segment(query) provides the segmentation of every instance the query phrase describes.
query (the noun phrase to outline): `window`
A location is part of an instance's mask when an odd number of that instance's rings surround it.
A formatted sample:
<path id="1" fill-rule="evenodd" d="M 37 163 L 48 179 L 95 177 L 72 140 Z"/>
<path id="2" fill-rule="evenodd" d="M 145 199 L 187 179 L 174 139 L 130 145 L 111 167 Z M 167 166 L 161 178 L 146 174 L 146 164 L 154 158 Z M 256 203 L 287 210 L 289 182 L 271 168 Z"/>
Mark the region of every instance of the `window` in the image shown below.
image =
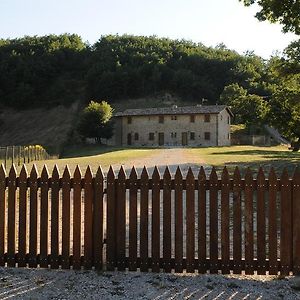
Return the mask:
<path id="1" fill-rule="evenodd" d="M 230 117 L 228 115 L 228 124 L 230 124 Z"/>
<path id="2" fill-rule="evenodd" d="M 190 115 L 190 121 L 191 123 L 195 123 L 195 115 Z"/>
<path id="3" fill-rule="evenodd" d="M 177 116 L 171 116 L 171 120 L 177 120 Z"/>
<path id="4" fill-rule="evenodd" d="M 190 140 L 195 140 L 195 132 L 190 132 Z"/>
<path id="5" fill-rule="evenodd" d="M 134 134 L 134 138 L 136 141 L 139 140 L 139 135 L 140 134 L 136 133 Z"/>
<path id="6" fill-rule="evenodd" d="M 154 139 L 154 133 L 149 133 L 149 140 L 153 141 Z"/>
<path id="7" fill-rule="evenodd" d="M 127 117 L 127 122 L 128 124 L 132 124 L 132 117 L 130 116 Z"/>
<path id="8" fill-rule="evenodd" d="M 205 138 L 205 140 L 210 140 L 210 132 L 205 132 L 204 136 Z"/>
<path id="9" fill-rule="evenodd" d="M 159 123 L 164 123 L 164 116 L 159 116 Z"/>
<path id="10" fill-rule="evenodd" d="M 204 117 L 204 122 L 210 122 L 210 115 L 209 114 L 205 114 Z"/>
<path id="11" fill-rule="evenodd" d="M 176 132 L 172 132 L 171 134 L 171 138 L 176 138 L 177 137 L 177 133 Z"/>

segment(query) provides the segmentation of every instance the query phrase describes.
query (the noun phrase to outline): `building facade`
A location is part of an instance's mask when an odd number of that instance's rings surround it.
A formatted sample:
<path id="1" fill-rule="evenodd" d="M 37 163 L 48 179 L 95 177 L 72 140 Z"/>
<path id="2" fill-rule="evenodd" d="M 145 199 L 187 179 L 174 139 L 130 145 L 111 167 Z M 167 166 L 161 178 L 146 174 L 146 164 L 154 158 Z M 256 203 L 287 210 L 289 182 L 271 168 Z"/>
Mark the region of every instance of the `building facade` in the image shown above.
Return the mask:
<path id="1" fill-rule="evenodd" d="M 133 109 L 129 109 L 115 114 L 116 125 L 114 138 L 117 145 L 128 146 L 225 146 L 230 145 L 230 126 L 232 113 L 228 107 L 216 105 L 212 106 L 198 106 L 180 107 L 175 106 L 167 108 Z"/>

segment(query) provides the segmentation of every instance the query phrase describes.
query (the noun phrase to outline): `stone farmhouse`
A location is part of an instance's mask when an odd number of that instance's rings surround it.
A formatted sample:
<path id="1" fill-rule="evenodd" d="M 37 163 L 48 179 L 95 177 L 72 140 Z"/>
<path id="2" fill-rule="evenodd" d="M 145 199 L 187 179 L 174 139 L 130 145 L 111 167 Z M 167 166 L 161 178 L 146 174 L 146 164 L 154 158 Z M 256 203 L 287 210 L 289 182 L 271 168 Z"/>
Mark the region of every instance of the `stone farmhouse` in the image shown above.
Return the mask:
<path id="1" fill-rule="evenodd" d="M 205 106 L 198 105 L 182 107 L 175 106 L 164 108 L 130 109 L 114 114 L 116 124 L 115 129 L 114 143 L 117 145 L 128 146 L 225 146 L 230 145 L 230 128 L 231 118 L 233 115 L 231 111 L 227 106 L 215 105 Z"/>

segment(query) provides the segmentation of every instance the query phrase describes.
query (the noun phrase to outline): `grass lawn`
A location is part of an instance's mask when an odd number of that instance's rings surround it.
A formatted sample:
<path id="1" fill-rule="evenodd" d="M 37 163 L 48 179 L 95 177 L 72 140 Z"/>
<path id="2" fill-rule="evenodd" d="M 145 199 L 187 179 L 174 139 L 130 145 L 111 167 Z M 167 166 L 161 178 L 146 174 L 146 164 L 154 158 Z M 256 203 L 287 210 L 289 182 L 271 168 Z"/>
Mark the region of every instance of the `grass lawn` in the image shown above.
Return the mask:
<path id="1" fill-rule="evenodd" d="M 175 152 L 175 164 L 182 165 L 186 164 L 198 166 L 202 165 L 215 166 L 219 174 L 226 164 L 231 174 L 237 165 L 243 174 L 246 168 L 250 167 L 255 173 L 261 165 L 267 173 L 272 165 L 276 169 L 278 177 L 282 170 L 287 166 L 290 176 L 297 165 L 300 165 L 300 153 L 294 153 L 282 146 L 270 147 L 244 146 L 233 146 L 229 147 L 188 148 L 177 149 L 180 153 L 178 160 Z M 80 165 L 83 172 L 89 164 L 95 173 L 100 164 L 105 171 L 110 165 L 118 165 L 125 164 L 129 165 L 136 160 L 143 160 L 144 158 L 154 166 L 160 158 L 161 149 L 133 148 L 121 149 L 123 148 L 101 147 L 93 145 L 84 147 L 70 149 L 65 154 L 65 158 L 35 162 L 40 172 L 44 164 L 47 164 L 50 173 L 56 163 L 62 173 L 65 166 L 68 165 L 71 171 L 74 171 L 76 165 Z M 33 162 L 27 165 L 30 171 Z"/>
<path id="2" fill-rule="evenodd" d="M 67 157 L 64 158 L 51 160 L 34 162 L 27 165 L 29 171 L 34 163 L 36 164 L 38 169 L 40 173 L 45 163 L 47 165 L 49 172 L 53 169 L 54 165 L 57 164 L 61 173 L 62 173 L 65 166 L 68 165 L 72 173 L 74 171 L 77 165 L 79 165 L 83 173 L 86 169 L 89 164 L 95 174 L 100 164 L 103 169 L 107 169 L 111 165 L 118 165 L 123 164 L 131 160 L 150 156 L 155 154 L 160 149 L 126 149 L 107 147 L 87 146 L 89 147 L 78 148 L 78 150 L 72 149 L 65 154 Z"/>
<path id="3" fill-rule="evenodd" d="M 241 169 L 245 169 L 249 166 L 254 172 L 261 166 L 268 172 L 272 165 L 278 173 L 278 174 L 286 167 L 291 175 L 292 174 L 296 166 L 300 164 L 300 152 L 293 152 L 289 150 L 284 146 L 263 147 L 251 146 L 233 146 L 229 147 L 220 147 L 198 148 L 194 148 L 189 150 L 192 155 L 201 158 L 205 163 L 216 167 L 219 172 L 226 164 L 231 173 L 237 165 Z"/>

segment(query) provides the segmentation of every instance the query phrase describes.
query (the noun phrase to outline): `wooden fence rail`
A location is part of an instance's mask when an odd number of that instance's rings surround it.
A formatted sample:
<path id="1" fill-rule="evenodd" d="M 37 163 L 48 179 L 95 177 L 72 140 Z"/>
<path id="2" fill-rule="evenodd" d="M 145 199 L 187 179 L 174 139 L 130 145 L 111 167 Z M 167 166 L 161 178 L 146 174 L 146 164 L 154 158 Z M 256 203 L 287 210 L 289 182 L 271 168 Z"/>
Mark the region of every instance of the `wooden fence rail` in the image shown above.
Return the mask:
<path id="1" fill-rule="evenodd" d="M 29 175 L 24 165 L 19 175 L 13 165 L 7 176 L 3 164 L 0 168 L 0 265 L 14 267 L 28 267 L 74 268 L 118 270 L 165 271 L 211 273 L 236 273 L 281 274 L 286 275 L 300 272 L 300 171 L 296 169 L 291 179 L 285 169 L 279 179 L 272 168 L 268 177 L 260 168 L 255 179 L 249 169 L 242 179 L 237 167 L 231 178 L 225 166 L 220 179 L 214 169 L 207 176 L 202 166 L 198 174 L 194 174 L 190 168 L 185 177 L 178 168 L 173 178 L 167 167 L 162 177 L 156 167 L 151 177 L 145 167 L 139 175 L 133 166 L 128 177 L 122 167 L 116 175 L 111 167 L 105 178 L 100 166 L 94 176 L 89 166 L 83 176 L 78 166 L 72 176 L 66 165 L 62 177 L 55 166 L 50 176 L 46 165 L 39 176 L 35 165 Z"/>

